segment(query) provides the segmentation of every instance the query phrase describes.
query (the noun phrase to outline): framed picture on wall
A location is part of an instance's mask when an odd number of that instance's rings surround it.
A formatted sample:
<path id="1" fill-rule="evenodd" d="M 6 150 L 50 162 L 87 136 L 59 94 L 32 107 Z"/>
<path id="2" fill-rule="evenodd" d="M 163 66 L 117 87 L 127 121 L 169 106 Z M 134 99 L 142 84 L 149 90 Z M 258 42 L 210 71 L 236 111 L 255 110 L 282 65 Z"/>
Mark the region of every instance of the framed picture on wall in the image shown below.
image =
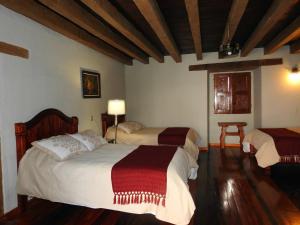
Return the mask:
<path id="1" fill-rule="evenodd" d="M 98 72 L 94 72 L 86 70 L 81 70 L 81 74 L 82 90 L 82 94 L 83 98 L 101 98 L 101 86 L 100 75 Z"/>

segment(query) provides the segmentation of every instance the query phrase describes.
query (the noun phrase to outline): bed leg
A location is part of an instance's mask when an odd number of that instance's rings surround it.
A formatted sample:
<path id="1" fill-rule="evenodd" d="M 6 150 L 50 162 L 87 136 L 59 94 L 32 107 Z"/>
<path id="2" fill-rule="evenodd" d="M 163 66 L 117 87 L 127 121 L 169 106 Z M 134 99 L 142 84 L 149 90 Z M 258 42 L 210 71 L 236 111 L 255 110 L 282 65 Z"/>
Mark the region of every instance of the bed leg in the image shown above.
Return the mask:
<path id="1" fill-rule="evenodd" d="M 26 195 L 18 195 L 18 209 L 19 213 L 21 213 L 25 212 L 27 208 L 28 198 Z"/>
<path id="2" fill-rule="evenodd" d="M 265 168 L 264 169 L 264 174 L 270 176 L 271 174 L 271 167 L 270 166 Z"/>
<path id="3" fill-rule="evenodd" d="M 250 146 L 250 157 L 255 157 L 256 152 L 255 148 L 251 145 Z"/>

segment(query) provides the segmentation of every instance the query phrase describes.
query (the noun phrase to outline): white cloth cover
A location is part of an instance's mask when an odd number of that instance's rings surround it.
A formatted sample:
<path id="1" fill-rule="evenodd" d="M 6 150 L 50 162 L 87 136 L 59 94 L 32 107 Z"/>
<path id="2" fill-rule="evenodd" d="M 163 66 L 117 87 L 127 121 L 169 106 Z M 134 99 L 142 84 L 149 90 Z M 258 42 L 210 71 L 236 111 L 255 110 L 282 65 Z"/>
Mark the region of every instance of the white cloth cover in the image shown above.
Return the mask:
<path id="1" fill-rule="evenodd" d="M 59 136 L 55 136 L 48 138 L 33 142 L 32 145 L 39 149 L 40 150 L 45 152 L 57 160 L 62 161 L 60 160 L 65 160 L 72 156 L 72 155 L 82 153 L 80 152 L 88 151 L 88 150 L 85 145 L 84 145 L 79 141 L 68 135 L 57 135 Z"/>
<path id="2" fill-rule="evenodd" d="M 120 129 L 129 134 L 137 131 L 142 129 L 143 127 L 143 125 L 137 122 L 133 121 L 128 121 L 118 124 L 119 129 Z"/>
<path id="3" fill-rule="evenodd" d="M 142 204 L 123 205 L 113 204 L 113 193 L 111 181 L 111 170 L 113 165 L 139 146 L 116 144 L 106 144 L 93 151 L 88 151 L 79 155 L 74 155 L 67 160 L 59 162 L 54 160 L 45 153 L 34 148 L 28 150 L 20 162 L 17 184 L 17 190 L 18 194 L 22 194 L 52 201 L 89 207 L 94 208 L 102 208 L 138 214 L 151 213 L 157 218 L 161 220 L 180 225 L 187 225 L 194 213 L 195 207 L 192 197 L 189 191 L 188 181 L 188 177 L 197 177 L 193 172 L 197 171 L 198 166 L 196 162 L 191 163 L 186 152 L 179 148 L 170 163 L 167 172 L 167 182 L 166 207 L 159 205 L 142 203 Z"/>
<path id="4" fill-rule="evenodd" d="M 67 134 L 70 136 L 74 138 L 79 141 L 88 148 L 89 151 L 92 151 L 104 144 L 107 144 L 107 141 L 102 137 L 98 135 L 92 130 L 86 130 L 81 132 L 73 134 Z"/>

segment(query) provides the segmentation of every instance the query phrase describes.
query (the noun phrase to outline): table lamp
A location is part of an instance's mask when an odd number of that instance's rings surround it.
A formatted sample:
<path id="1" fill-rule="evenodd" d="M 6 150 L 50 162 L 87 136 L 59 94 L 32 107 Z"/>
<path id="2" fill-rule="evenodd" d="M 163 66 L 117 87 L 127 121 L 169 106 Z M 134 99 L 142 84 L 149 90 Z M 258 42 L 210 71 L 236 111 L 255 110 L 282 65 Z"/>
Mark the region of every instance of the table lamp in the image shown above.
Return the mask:
<path id="1" fill-rule="evenodd" d="M 109 100 L 108 103 L 108 114 L 110 115 L 114 115 L 115 117 L 115 121 L 114 126 L 115 124 L 115 138 L 114 143 L 118 142 L 117 141 L 117 133 L 118 119 L 118 115 L 124 115 L 125 113 L 125 101 L 123 100 L 117 99 L 113 99 L 115 100 Z"/>

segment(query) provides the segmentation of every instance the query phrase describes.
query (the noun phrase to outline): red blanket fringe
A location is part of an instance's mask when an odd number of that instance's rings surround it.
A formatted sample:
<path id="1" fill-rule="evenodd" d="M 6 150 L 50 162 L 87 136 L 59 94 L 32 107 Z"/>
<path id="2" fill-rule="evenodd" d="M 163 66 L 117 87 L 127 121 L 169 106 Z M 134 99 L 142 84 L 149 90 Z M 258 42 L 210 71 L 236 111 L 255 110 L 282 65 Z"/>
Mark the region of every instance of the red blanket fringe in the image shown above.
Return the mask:
<path id="1" fill-rule="evenodd" d="M 121 192 L 117 192 L 115 193 L 114 194 L 114 198 L 113 203 L 123 205 L 134 204 L 149 203 L 157 205 L 162 204 L 160 205 L 165 206 L 165 200 L 166 196 L 164 195 L 163 195 L 152 193 L 137 192 L 131 193 Z"/>
<path id="2" fill-rule="evenodd" d="M 286 156 L 280 156 L 280 162 L 285 163 L 300 163 L 300 155 L 290 155 Z"/>

